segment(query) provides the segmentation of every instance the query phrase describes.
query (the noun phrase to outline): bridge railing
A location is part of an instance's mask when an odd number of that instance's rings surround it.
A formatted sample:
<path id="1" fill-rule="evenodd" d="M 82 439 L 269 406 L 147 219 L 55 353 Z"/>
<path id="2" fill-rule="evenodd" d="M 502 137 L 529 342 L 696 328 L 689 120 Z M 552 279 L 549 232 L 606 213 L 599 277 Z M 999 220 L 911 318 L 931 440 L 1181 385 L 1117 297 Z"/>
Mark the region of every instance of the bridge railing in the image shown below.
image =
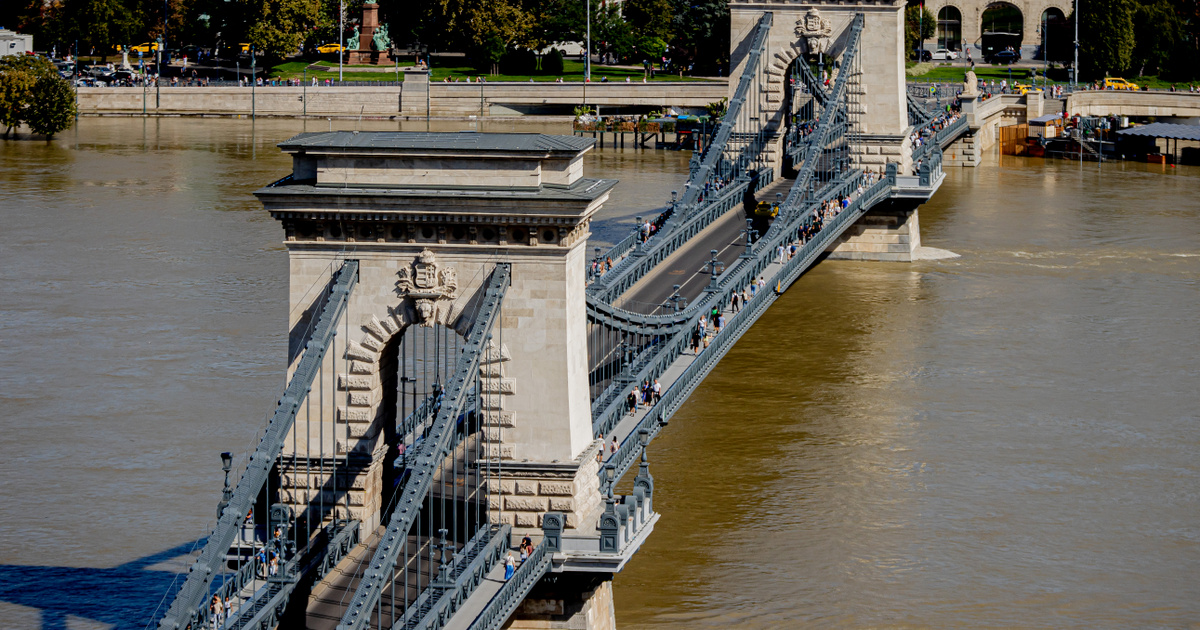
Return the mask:
<path id="1" fill-rule="evenodd" d="M 758 159 L 763 147 L 763 132 L 755 117 L 757 113 L 747 106 L 756 105 L 762 89 L 757 80 L 762 70 L 762 60 L 774 14 L 766 11 L 760 19 L 751 41 L 750 51 L 733 96 L 703 157 L 692 172 L 680 198 L 669 206 L 670 217 L 660 232 L 672 232 L 680 222 L 701 211 L 701 198 L 722 181 L 733 183 Z M 641 241 L 640 226 L 636 226 L 630 241 L 628 236 L 612 248 L 606 257 L 615 259 L 614 254 L 621 256 L 628 253 L 630 245 L 635 245 Z M 589 293 L 599 287 L 602 292 L 617 278 L 623 277 L 628 272 L 614 269 L 601 276 L 596 276 Z M 730 155 L 730 141 L 736 137 L 737 141 L 744 144 L 735 156 Z M 751 99 L 757 102 L 748 104 Z"/>
<path id="2" fill-rule="evenodd" d="M 912 159 L 916 168 L 917 163 L 926 158 L 934 148 L 944 149 L 956 139 L 969 130 L 969 123 L 965 116 L 959 116 L 956 120 L 926 136 L 922 136 L 922 144 L 912 150 Z"/>
<path id="3" fill-rule="evenodd" d="M 653 439 L 728 351 L 779 296 L 770 286 L 757 292 L 738 313 L 733 314 L 726 326 L 713 337 L 711 342 L 667 389 L 659 401 L 639 422 L 610 459 L 615 468 L 614 482 L 620 479 L 637 461 L 642 446 L 636 438 L 640 431 L 646 431 L 649 439 Z M 870 208 L 888 195 L 893 183 L 885 178 L 873 183 L 845 209 L 827 223 L 795 253 L 772 278 L 782 288 L 787 287 L 827 249 L 840 234 Z M 731 269 L 729 286 L 745 286 L 771 262 L 760 260 L 741 269 Z M 673 354 L 667 365 L 683 352 L 671 352 L 686 343 L 691 330 L 684 330 L 663 346 L 663 354 Z M 727 289 L 714 294 L 709 300 L 723 302 L 728 293 Z M 821 205 L 819 200 L 809 207 L 810 213 Z M 798 235 L 798 227 L 783 236 Z M 602 487 L 608 482 L 602 478 Z"/>
<path id="4" fill-rule="evenodd" d="M 210 583 L 219 574 L 230 546 L 241 531 L 243 523 L 264 486 L 283 447 L 285 438 L 292 428 L 301 403 L 305 400 L 322 364 L 336 331 L 336 325 L 344 315 L 350 294 L 358 280 L 358 260 L 346 260 L 333 277 L 330 290 L 324 299 L 317 321 L 304 347 L 304 351 L 262 438 L 258 444 L 221 515 L 216 527 L 190 569 L 186 579 L 160 623 L 165 630 L 183 630 L 200 616 L 211 598 Z"/>
<path id="5" fill-rule="evenodd" d="M 542 577 L 548 572 L 551 566 L 551 557 L 548 551 L 547 541 L 544 537 L 526 559 L 493 597 L 485 608 L 470 624 L 469 630 L 499 630 Z"/>
<path id="6" fill-rule="evenodd" d="M 362 574 L 357 587 L 338 626 L 339 630 L 360 630 L 368 625 L 386 587 L 393 582 L 399 554 L 408 547 L 407 540 L 422 511 L 422 505 L 430 495 L 438 472 L 455 450 L 455 445 L 466 438 L 457 425 L 461 416 L 469 414 L 477 418 L 484 412 L 480 409 L 466 409 L 474 391 L 479 391 L 480 364 L 488 354 L 494 326 L 499 319 L 500 308 L 511 279 L 511 264 L 498 262 L 482 286 L 476 312 L 456 361 L 453 375 L 444 382 L 435 418 L 423 439 L 406 452 L 406 475 L 396 493 L 393 506 L 386 518 L 386 528 L 379 544 Z M 464 460 L 456 470 L 467 468 Z"/>
<path id="7" fill-rule="evenodd" d="M 451 571 L 452 581 L 447 576 L 439 575 L 405 611 L 403 616 L 392 626 L 392 630 L 439 630 L 447 625 L 455 614 L 459 612 L 470 597 L 487 578 L 488 573 L 503 560 L 511 533 L 511 526 L 506 524 L 488 526 L 479 530 L 455 558 L 455 563 Z"/>
<path id="8" fill-rule="evenodd" d="M 610 302 L 635 284 L 651 269 L 664 260 L 694 236 L 727 212 L 739 205 L 749 186 L 753 184 L 754 193 L 771 183 L 773 176 L 773 169 L 761 169 L 756 179 L 738 180 L 705 196 L 699 209 L 685 219 L 667 223 L 664 228 L 643 240 L 640 231 L 636 228 L 603 256 L 596 259 L 600 263 L 609 258 L 615 261 L 613 269 L 601 274 L 592 274 L 596 280 L 589 288 L 589 299 Z M 618 257 L 612 256 L 615 250 Z"/>

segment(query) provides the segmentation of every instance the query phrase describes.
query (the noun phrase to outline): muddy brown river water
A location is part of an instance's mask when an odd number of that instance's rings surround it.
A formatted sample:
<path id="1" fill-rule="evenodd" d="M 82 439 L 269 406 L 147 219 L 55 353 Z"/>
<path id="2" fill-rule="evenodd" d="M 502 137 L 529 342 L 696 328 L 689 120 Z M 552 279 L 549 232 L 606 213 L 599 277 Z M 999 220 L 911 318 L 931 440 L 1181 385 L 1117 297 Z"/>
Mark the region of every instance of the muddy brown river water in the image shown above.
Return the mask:
<path id="1" fill-rule="evenodd" d="M 804 276 L 731 351 L 649 450 L 660 520 L 653 536 L 615 581 L 618 624 L 623 628 L 928 627 L 1196 627 L 1200 613 L 1200 170 L 1124 163 L 1102 165 L 996 157 L 979 169 L 950 170 L 937 197 L 919 211 L 923 243 L 962 254 L 959 259 L 903 265 L 826 261 Z M 0 591 L 0 628 L 142 628 L 171 577 L 172 559 L 207 532 L 221 487 L 218 452 L 250 450 L 281 384 L 286 347 L 286 265 L 280 230 L 249 192 L 289 171 L 290 162 L 273 146 L 305 127 L 300 121 L 87 119 L 54 141 L 0 141 Z M 636 214 L 653 212 L 686 177 L 688 154 L 606 149 L 588 155 L 586 174 L 622 180 L 594 227 L 596 241 L 611 241 Z M 569 132 L 569 126 L 490 123 L 482 129 Z M 363 122 L 360 129 L 396 129 L 395 123 Z M 472 123 L 445 123 L 434 129 L 470 128 Z"/>

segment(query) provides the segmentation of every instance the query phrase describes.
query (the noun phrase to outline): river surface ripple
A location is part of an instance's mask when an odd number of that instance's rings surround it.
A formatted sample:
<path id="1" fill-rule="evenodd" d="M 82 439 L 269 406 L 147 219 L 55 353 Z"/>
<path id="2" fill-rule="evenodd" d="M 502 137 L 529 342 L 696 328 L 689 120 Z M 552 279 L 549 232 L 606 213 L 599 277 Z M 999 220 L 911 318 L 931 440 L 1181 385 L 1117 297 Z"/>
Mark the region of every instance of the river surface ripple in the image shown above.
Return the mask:
<path id="1" fill-rule="evenodd" d="M 660 520 L 652 537 L 615 581 L 618 624 L 623 628 L 924 627 L 1184 627 L 1200 625 L 1200 227 L 1200 170 L 1131 164 L 1079 164 L 1005 157 L 978 169 L 951 169 L 937 197 L 919 211 L 922 242 L 962 254 L 958 259 L 907 265 L 826 261 L 805 276 L 748 332 L 649 449 Z M 299 121 L 87 119 L 53 142 L 0 140 L 0 485 L 0 628 L 142 627 L 180 564 L 174 559 L 208 531 L 221 487 L 218 453 L 252 448 L 281 382 L 286 343 L 286 262 L 279 228 L 249 193 L 290 171 L 290 161 L 273 146 L 304 128 Z M 611 242 L 634 215 L 652 213 L 685 178 L 688 154 L 605 149 L 589 154 L 586 173 L 622 180 L 594 227 L 594 241 Z M 483 129 L 567 132 L 569 127 L 490 123 Z M 395 123 L 363 122 L 361 129 L 396 129 Z"/>

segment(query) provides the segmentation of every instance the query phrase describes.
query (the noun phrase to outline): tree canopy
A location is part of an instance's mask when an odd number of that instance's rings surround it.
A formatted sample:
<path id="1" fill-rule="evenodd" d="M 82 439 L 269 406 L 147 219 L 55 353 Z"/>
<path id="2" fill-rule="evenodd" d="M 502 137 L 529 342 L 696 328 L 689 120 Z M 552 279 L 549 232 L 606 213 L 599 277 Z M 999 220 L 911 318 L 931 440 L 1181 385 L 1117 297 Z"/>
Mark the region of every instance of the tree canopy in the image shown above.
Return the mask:
<path id="1" fill-rule="evenodd" d="M 1116 76 L 1130 67 L 1134 45 L 1134 33 L 1133 18 L 1136 6 L 1134 0 L 1090 0 L 1081 6 L 1079 17 L 1079 30 L 1088 36 L 1080 38 L 1080 71 L 1084 77 Z"/>
<path id="2" fill-rule="evenodd" d="M 919 42 L 923 42 L 935 36 L 936 26 L 936 20 L 930 11 L 919 5 L 911 5 L 906 8 L 905 15 L 905 51 L 913 51 L 919 46 Z"/>
<path id="3" fill-rule="evenodd" d="M 69 83 L 59 76 L 54 66 L 46 58 L 30 56 L 0 56 L 0 122 L 5 128 L 5 137 L 24 122 L 36 133 L 49 137 L 71 126 L 76 112 L 74 93 Z"/>

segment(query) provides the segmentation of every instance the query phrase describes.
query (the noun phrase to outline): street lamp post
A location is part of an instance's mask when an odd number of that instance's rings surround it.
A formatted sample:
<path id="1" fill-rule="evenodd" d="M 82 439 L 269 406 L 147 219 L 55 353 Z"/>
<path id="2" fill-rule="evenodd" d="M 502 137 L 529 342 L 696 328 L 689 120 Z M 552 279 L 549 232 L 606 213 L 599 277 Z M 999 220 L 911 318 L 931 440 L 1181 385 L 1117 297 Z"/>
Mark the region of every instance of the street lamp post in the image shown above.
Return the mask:
<path id="1" fill-rule="evenodd" d="M 1044 61 L 1043 86 L 1044 89 L 1048 87 L 1048 55 L 1049 51 L 1048 42 L 1048 37 L 1049 33 L 1048 28 L 1048 10 L 1043 13 L 1043 55 Z"/>
<path id="2" fill-rule="evenodd" d="M 339 0 L 339 48 L 338 52 L 339 58 L 339 83 L 343 82 L 343 60 L 345 51 L 344 48 L 344 3 Z"/>
<path id="3" fill-rule="evenodd" d="M 252 79 L 251 83 L 252 91 L 252 120 L 256 119 L 256 93 L 255 89 L 256 85 L 256 61 L 255 46 L 251 44 L 250 48 Z"/>
<path id="4" fill-rule="evenodd" d="M 1074 10 L 1075 16 L 1074 58 L 1072 70 L 1072 92 L 1076 88 L 1079 60 L 1079 0 L 1075 0 L 1075 6 Z"/>
<path id="5" fill-rule="evenodd" d="M 162 50 L 163 40 L 161 36 L 156 39 L 157 46 L 156 53 L 156 109 L 160 108 L 160 92 L 162 63 Z"/>
<path id="6" fill-rule="evenodd" d="M 590 78 L 591 74 L 590 45 L 590 4 L 591 0 L 584 0 L 587 4 L 586 11 L 587 16 L 586 39 L 585 62 L 585 84 Z"/>

